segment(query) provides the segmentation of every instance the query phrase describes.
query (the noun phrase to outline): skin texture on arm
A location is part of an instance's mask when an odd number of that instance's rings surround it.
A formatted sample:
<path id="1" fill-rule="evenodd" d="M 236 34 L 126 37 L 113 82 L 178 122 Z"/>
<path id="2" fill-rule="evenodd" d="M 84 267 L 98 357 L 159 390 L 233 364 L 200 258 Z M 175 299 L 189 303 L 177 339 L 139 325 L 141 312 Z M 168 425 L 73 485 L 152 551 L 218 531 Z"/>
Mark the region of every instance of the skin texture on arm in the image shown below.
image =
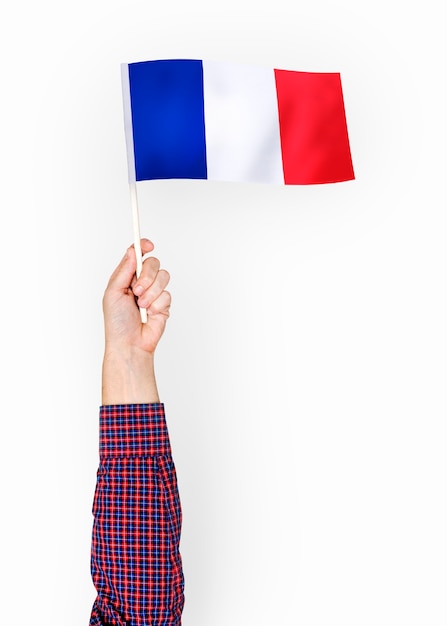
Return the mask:
<path id="1" fill-rule="evenodd" d="M 102 405 L 121 404 L 154 403 L 159 401 L 154 371 L 154 352 L 164 331 L 172 298 L 165 289 L 170 279 L 168 272 L 160 268 L 160 262 L 154 257 L 145 259 L 139 280 L 135 278 L 136 262 L 134 247 L 131 246 L 112 275 L 104 294 L 103 301 L 105 332 L 105 349 L 102 376 Z M 152 251 L 154 246 L 148 239 L 141 239 L 141 246 L 144 254 Z M 147 309 L 148 319 L 146 324 L 142 323 L 136 301 L 139 306 Z"/>

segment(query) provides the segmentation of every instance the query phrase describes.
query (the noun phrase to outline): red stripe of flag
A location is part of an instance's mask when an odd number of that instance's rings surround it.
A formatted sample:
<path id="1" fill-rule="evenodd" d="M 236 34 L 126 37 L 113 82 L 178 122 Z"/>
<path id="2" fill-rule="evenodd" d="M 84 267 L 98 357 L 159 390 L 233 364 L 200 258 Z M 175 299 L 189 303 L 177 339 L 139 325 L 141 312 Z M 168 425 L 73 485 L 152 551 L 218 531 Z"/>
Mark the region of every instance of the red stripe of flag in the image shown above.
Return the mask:
<path id="1" fill-rule="evenodd" d="M 339 182 L 354 179 L 354 174 L 350 150 L 340 75 L 339 73 L 312 73 L 283 70 L 275 70 L 279 114 L 281 146 L 284 172 L 285 184 L 306 184 Z"/>

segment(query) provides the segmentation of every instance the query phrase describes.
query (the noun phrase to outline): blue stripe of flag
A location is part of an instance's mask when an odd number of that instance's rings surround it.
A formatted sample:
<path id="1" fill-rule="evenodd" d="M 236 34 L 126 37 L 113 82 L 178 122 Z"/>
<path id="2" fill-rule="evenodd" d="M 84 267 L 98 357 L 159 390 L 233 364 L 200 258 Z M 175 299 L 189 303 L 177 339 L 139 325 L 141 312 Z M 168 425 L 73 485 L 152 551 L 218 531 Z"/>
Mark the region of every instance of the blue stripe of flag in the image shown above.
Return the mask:
<path id="1" fill-rule="evenodd" d="M 133 63 L 129 65 L 129 77 L 134 146 L 136 177 L 137 181 L 154 179 L 177 178 L 206 179 L 207 175 L 204 112 L 203 82 L 203 68 L 201 60 L 162 60 Z"/>

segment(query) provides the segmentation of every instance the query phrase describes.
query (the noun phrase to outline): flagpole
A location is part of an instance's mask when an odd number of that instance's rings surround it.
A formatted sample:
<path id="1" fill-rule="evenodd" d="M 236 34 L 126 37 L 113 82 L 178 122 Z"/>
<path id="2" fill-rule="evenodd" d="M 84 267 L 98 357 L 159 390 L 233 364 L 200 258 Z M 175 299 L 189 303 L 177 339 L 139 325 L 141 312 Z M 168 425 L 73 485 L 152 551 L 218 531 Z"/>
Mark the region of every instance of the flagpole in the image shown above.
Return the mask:
<path id="1" fill-rule="evenodd" d="M 136 258 L 136 277 L 139 278 L 142 270 L 142 251 L 141 249 L 138 204 L 136 182 L 130 182 L 129 184 L 132 219 L 134 242 L 134 246 Z M 139 307 L 141 320 L 142 323 L 147 323 L 147 312 L 146 308 Z"/>
<path id="2" fill-rule="evenodd" d="M 143 261 L 140 239 L 140 234 L 138 204 L 136 179 L 132 121 L 129 74 L 129 65 L 124 62 L 121 66 L 121 73 L 123 104 L 124 122 L 128 170 L 128 174 L 132 219 L 134 246 L 136 257 L 136 276 L 138 280 L 141 273 Z M 139 307 L 140 311 L 141 323 L 147 323 L 147 309 Z"/>

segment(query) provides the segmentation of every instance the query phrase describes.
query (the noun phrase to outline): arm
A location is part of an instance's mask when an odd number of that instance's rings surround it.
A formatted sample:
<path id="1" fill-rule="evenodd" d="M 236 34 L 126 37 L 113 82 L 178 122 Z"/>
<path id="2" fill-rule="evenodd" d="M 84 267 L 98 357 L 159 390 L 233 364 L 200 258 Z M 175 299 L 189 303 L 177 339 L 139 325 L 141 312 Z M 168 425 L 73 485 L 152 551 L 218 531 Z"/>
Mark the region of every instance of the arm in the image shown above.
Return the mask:
<path id="1" fill-rule="evenodd" d="M 154 354 L 169 315 L 170 295 L 165 289 L 169 280 L 168 272 L 160 269 L 159 261 L 153 257 L 144 261 L 142 274 L 137 282 L 135 275 L 136 264 L 134 248 L 130 248 L 112 275 L 104 295 L 105 349 L 102 376 L 102 406 L 100 410 L 100 464 L 93 508 L 94 518 L 92 541 L 92 577 L 98 593 L 91 613 L 90 626 L 180 626 L 183 603 L 183 574 L 179 550 L 181 511 L 176 478 L 163 406 L 159 400 L 154 371 Z M 141 324 L 138 305 L 148 309 L 148 324 Z M 143 253 L 152 251 L 153 246 L 148 240 L 141 240 Z"/>

